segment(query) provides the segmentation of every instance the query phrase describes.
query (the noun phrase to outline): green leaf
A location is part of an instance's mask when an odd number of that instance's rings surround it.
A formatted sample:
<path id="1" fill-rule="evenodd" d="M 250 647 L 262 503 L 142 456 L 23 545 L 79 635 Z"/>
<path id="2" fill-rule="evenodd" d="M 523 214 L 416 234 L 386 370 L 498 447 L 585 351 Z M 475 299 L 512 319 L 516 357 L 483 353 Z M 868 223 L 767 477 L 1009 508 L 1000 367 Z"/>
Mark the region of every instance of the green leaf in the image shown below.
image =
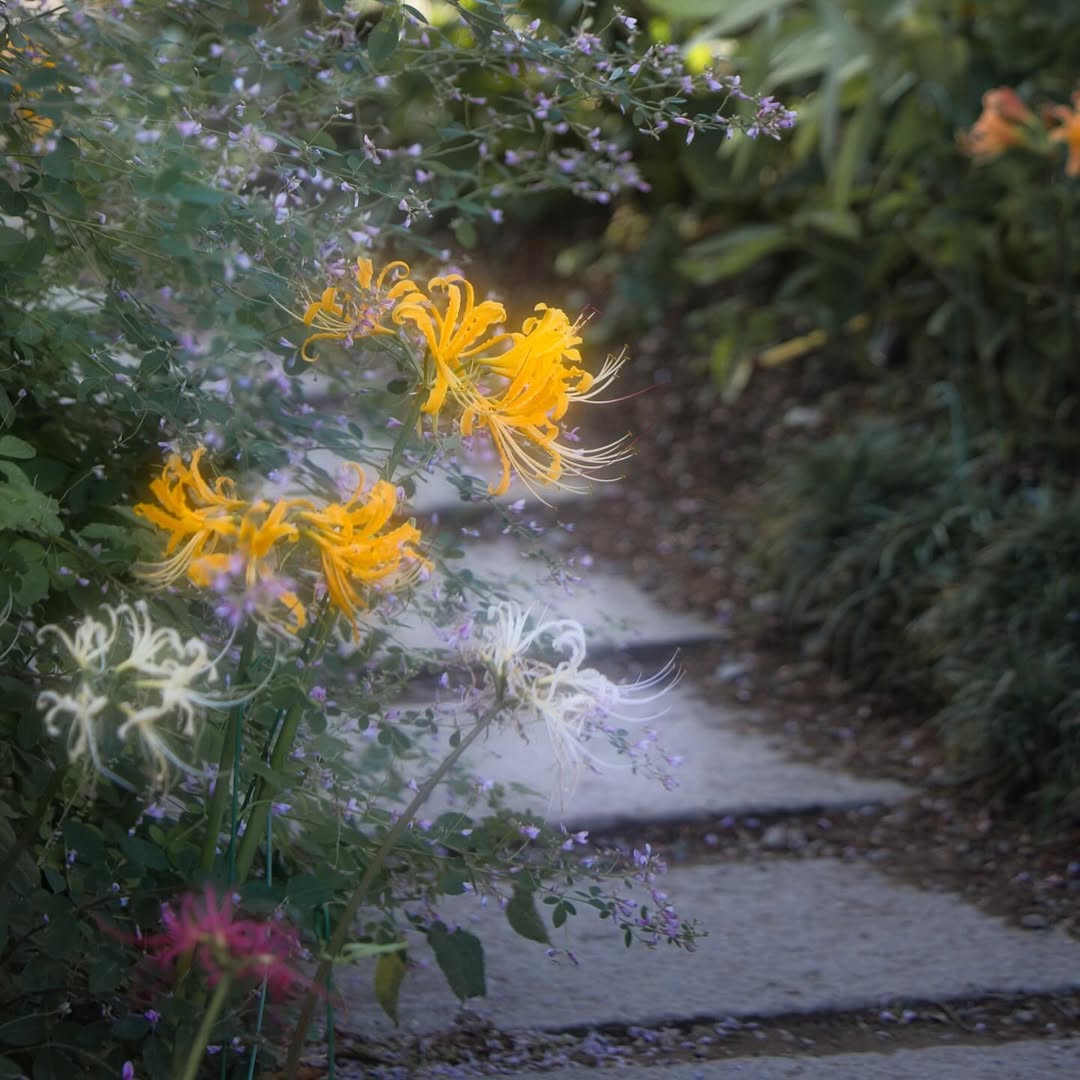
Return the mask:
<path id="1" fill-rule="evenodd" d="M 24 1075 L 22 1069 L 14 1062 L 9 1058 L 0 1056 L 0 1080 L 18 1080 Z"/>
<path id="2" fill-rule="evenodd" d="M 37 491 L 22 470 L 6 461 L 0 461 L 0 474 L 7 479 L 0 483 L 0 530 L 13 529 L 42 532 L 54 536 L 62 533 L 62 525 L 58 515 L 59 507 L 55 500 Z"/>
<path id="3" fill-rule="evenodd" d="M 24 898 L 29 897 L 32 891 L 39 888 L 40 876 L 35 860 L 28 851 L 24 850 L 9 871 L 9 885 L 14 895 Z M 15 829 L 6 818 L 0 818 L 0 865 L 8 866 L 17 841 L 17 834 Z"/>
<path id="4" fill-rule="evenodd" d="M 367 39 L 368 56 L 372 64 L 377 67 L 382 65 L 393 53 L 397 48 L 401 31 L 400 14 L 396 9 L 393 13 L 387 12 L 372 30 Z"/>
<path id="5" fill-rule="evenodd" d="M 700 19 L 715 15 L 721 6 L 726 10 L 715 21 L 709 24 L 707 35 L 713 37 L 732 35 L 751 26 L 772 12 L 790 5 L 794 0 L 738 0 L 721 5 L 715 0 L 646 0 L 648 8 L 670 18 Z"/>
<path id="6" fill-rule="evenodd" d="M 44 994 L 46 990 L 63 990 L 68 981 L 67 964 L 59 960 L 44 960 L 38 959 L 27 965 L 19 981 L 24 994 Z"/>
<path id="7" fill-rule="evenodd" d="M 145 868 L 162 871 L 167 870 L 169 866 L 165 853 L 157 846 L 137 836 L 124 836 L 121 840 L 121 847 L 128 859 L 139 868 Z"/>
<path id="8" fill-rule="evenodd" d="M 792 215 L 790 223 L 793 228 L 807 227 L 841 240 L 857 241 L 862 233 L 859 219 L 854 213 L 843 209 L 806 208 Z"/>
<path id="9" fill-rule="evenodd" d="M 0 425 L 7 427 L 14 421 L 15 415 L 15 410 L 10 398 L 4 388 L 0 386 Z"/>
<path id="10" fill-rule="evenodd" d="M 17 260 L 19 254 L 28 241 L 28 237 L 22 232 L 8 226 L 0 226 L 0 261 L 12 264 Z"/>
<path id="11" fill-rule="evenodd" d="M 48 176 L 60 179 L 71 179 L 73 175 L 73 163 L 80 158 L 80 149 L 74 141 L 68 138 L 62 138 L 57 145 L 55 150 L 43 159 L 43 171 Z"/>
<path id="12" fill-rule="evenodd" d="M 0 180 L 0 212 L 9 216 L 22 216 L 26 211 L 29 205 L 25 196 L 5 180 Z"/>
<path id="13" fill-rule="evenodd" d="M 684 257 L 677 264 L 680 271 L 695 284 L 706 285 L 743 273 L 759 261 L 791 245 L 792 240 L 786 227 L 770 224 L 752 224 L 737 228 L 716 237 L 711 237 L 691 246 Z"/>
<path id="14" fill-rule="evenodd" d="M 437 922 L 428 930 L 428 939 L 435 953 L 436 959 L 452 991 L 462 1000 L 471 997 L 482 997 L 486 995 L 485 967 L 482 943 L 475 935 L 460 929 L 449 931 L 443 923 Z"/>
<path id="15" fill-rule="evenodd" d="M 0 436 L 0 457 L 28 460 L 36 456 L 36 450 L 30 443 L 11 435 Z"/>
<path id="16" fill-rule="evenodd" d="M 124 1040 L 141 1040 L 150 1030 L 150 1023 L 144 1016 L 137 1014 L 131 1014 L 119 1018 L 112 1024 L 111 1033 L 117 1038 Z"/>
<path id="17" fill-rule="evenodd" d="M 392 1021 L 397 1026 L 399 1022 L 398 1017 L 398 1005 L 401 986 L 407 970 L 406 960 L 401 950 L 380 955 L 376 961 L 374 977 L 374 990 L 376 1000 L 382 1010 Z"/>
<path id="18" fill-rule="evenodd" d="M 331 900 L 333 896 L 332 890 L 322 881 L 314 875 L 298 875 L 289 879 L 286 889 L 286 895 L 289 902 L 307 915 L 315 908 Z"/>
<path id="19" fill-rule="evenodd" d="M 34 345 L 40 343 L 43 337 L 42 331 L 39 325 L 29 314 L 20 323 L 15 330 L 15 337 L 22 345 Z"/>
<path id="20" fill-rule="evenodd" d="M 477 242 L 477 232 L 475 227 L 471 221 L 465 218 L 458 217 L 452 223 L 452 229 L 457 240 L 464 248 L 471 249 L 475 247 Z"/>
<path id="21" fill-rule="evenodd" d="M 72 1076 L 79 1073 L 71 1059 L 53 1047 L 44 1047 L 34 1052 L 33 1080 L 68 1080 Z"/>
<path id="22" fill-rule="evenodd" d="M 24 537 L 11 544 L 11 552 L 21 564 L 23 568 L 18 580 L 18 586 L 15 592 L 15 598 L 20 610 L 26 610 L 49 594 L 50 581 L 47 563 L 48 553 L 39 543 Z"/>
<path id="23" fill-rule="evenodd" d="M 39 1013 L 26 1016 L 18 1017 L 4 1023 L 0 1023 L 0 1042 L 12 1046 L 22 1046 L 35 1044 L 44 1040 L 47 1033 L 47 1018 Z"/>
<path id="24" fill-rule="evenodd" d="M 70 819 L 64 822 L 62 830 L 64 840 L 69 848 L 77 851 L 85 857 L 96 861 L 105 857 L 105 847 L 104 838 L 100 830 L 86 823 L 74 819 Z"/>
<path id="25" fill-rule="evenodd" d="M 168 187 L 168 193 L 183 202 L 201 206 L 217 206 L 226 201 L 229 197 L 227 193 L 202 185 L 185 182 L 178 182 Z"/>
<path id="26" fill-rule="evenodd" d="M 837 153 L 832 163 L 828 178 L 831 190 L 833 208 L 843 210 L 848 206 L 858 170 L 868 154 L 870 146 L 876 135 L 877 103 L 872 95 L 867 95 L 855 115 L 849 120 Z"/>
<path id="27" fill-rule="evenodd" d="M 95 964 L 89 969 L 88 988 L 91 993 L 101 995 L 110 994 L 123 984 L 130 972 L 121 967 L 116 960 L 110 959 Z"/>
<path id="28" fill-rule="evenodd" d="M 506 915 L 512 929 L 519 935 L 529 940 L 550 945 L 550 939 L 543 921 L 535 905 L 534 893 L 517 885 L 505 910 Z"/>

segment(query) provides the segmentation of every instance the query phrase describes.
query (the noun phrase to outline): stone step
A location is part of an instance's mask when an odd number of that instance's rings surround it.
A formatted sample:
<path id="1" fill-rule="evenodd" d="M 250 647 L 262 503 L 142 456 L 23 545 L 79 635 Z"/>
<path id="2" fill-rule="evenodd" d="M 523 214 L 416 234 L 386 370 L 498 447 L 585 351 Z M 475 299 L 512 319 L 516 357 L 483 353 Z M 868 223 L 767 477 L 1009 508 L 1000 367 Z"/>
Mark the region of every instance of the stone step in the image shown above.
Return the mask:
<path id="1" fill-rule="evenodd" d="M 709 932 L 692 954 L 669 946 L 624 948 L 620 929 L 584 907 L 561 928 L 548 931 L 557 956 L 548 960 L 543 945 L 517 937 L 494 901 L 485 906 L 473 895 L 445 898 L 438 916 L 478 935 L 485 947 L 487 998 L 470 1001 L 470 1008 L 505 1030 L 572 1027 L 622 1023 L 656 1026 L 679 1018 L 740 1017 L 881 1007 L 905 1000 L 943 1000 L 1000 993 L 1045 993 L 1080 988 L 1080 944 L 1059 930 L 1029 931 L 1014 928 L 948 894 L 921 890 L 885 877 L 868 864 L 821 859 L 676 867 L 657 881 L 681 917 L 698 919 Z M 459 1008 L 425 942 L 414 936 L 409 955 L 416 965 L 404 981 L 399 1012 L 405 1030 L 430 1031 L 448 1028 Z M 336 984 L 349 1005 L 338 1021 L 343 1030 L 363 1034 L 391 1028 L 373 1000 L 371 964 L 341 971 Z"/>
<path id="2" fill-rule="evenodd" d="M 632 820 L 655 822 L 759 813 L 808 811 L 819 808 L 848 809 L 868 804 L 900 801 L 913 792 L 896 781 L 865 779 L 789 759 L 782 739 L 746 730 L 737 713 L 707 703 L 682 682 L 657 701 L 626 712 L 648 719 L 624 725 L 635 741 L 656 733 L 656 746 L 650 756 L 677 784 L 667 791 L 657 776 L 633 771 L 627 758 L 599 736 L 585 745 L 597 757 L 609 763 L 597 772 L 583 766 L 561 772 L 547 731 L 541 725 L 524 730 L 529 742 L 510 724 L 497 727 L 470 749 L 463 762 L 472 776 L 518 788 L 509 791 L 507 802 L 512 809 L 533 812 L 553 822 L 596 829 Z M 448 788 L 439 788 L 421 815 L 432 819 L 446 809 L 468 810 L 468 804 L 452 799 Z M 664 756 L 682 764 L 668 764 Z"/>
<path id="3" fill-rule="evenodd" d="M 596 565 L 570 567 L 570 576 L 553 577 L 550 565 L 541 558 L 533 557 L 511 538 L 492 541 L 465 540 L 462 546 L 466 557 L 452 562 L 452 571 L 469 570 L 481 580 L 522 603 L 540 619 L 567 618 L 578 620 L 586 629 L 589 649 L 674 646 L 716 639 L 717 626 L 694 615 L 667 610 L 619 571 Z M 405 646 L 437 650 L 443 643 L 437 632 L 418 615 L 404 614 L 394 637 Z M 561 552 L 554 538 L 546 549 L 557 558 Z M 443 584 L 438 573 L 424 588 L 431 589 Z"/>
<path id="4" fill-rule="evenodd" d="M 598 1075 L 609 1080 L 1053 1080 L 1080 1077 L 1080 1038 L 1032 1040 L 989 1046 L 958 1046 L 900 1050 L 892 1052 L 790 1057 L 758 1057 L 663 1065 L 619 1065 L 602 1069 L 573 1067 L 551 1071 L 519 1073 L 524 1077 L 549 1077 L 553 1080 L 596 1080 Z M 345 1080 L 355 1075 L 347 1064 L 338 1074 Z"/>

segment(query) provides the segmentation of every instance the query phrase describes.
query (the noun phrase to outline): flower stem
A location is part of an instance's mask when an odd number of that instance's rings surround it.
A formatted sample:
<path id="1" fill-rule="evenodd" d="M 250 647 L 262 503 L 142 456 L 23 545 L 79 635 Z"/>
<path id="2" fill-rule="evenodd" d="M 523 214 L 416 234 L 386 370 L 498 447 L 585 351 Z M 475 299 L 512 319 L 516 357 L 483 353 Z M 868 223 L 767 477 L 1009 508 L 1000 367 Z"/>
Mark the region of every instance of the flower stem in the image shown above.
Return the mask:
<path id="1" fill-rule="evenodd" d="M 502 708 L 501 697 L 448 755 L 420 788 L 411 802 L 387 833 L 361 877 L 358 884 L 346 903 L 336 929 L 327 946 L 304 1002 L 289 1049 L 285 1073 L 290 1080 L 295 1077 L 307 1032 L 311 1024 L 319 998 L 318 987 L 325 985 L 335 959 L 343 946 L 352 928 L 353 919 L 392 850 L 417 813 L 449 770 L 474 741 L 483 733 Z"/>
<path id="2" fill-rule="evenodd" d="M 248 804 L 248 816 L 244 833 L 236 853 L 234 881 L 240 885 L 244 882 L 249 872 L 262 837 L 271 808 L 272 784 L 268 779 L 261 777 Z M 295 740 L 306 702 L 306 698 L 297 698 L 289 708 L 281 722 L 268 762 L 270 770 L 275 773 L 282 769 Z M 333 611 L 328 605 L 323 610 L 311 636 L 315 643 L 308 664 L 319 656 L 333 626 Z"/>
<path id="3" fill-rule="evenodd" d="M 258 1043 L 263 1023 L 268 990 L 268 980 L 264 978 L 260 988 L 254 1036 L 247 1072 L 247 1080 L 254 1080 L 255 1070 L 259 1047 Z M 265 882 L 268 887 L 273 884 L 272 867 L 272 815 L 266 820 L 266 869 Z"/>
<path id="4" fill-rule="evenodd" d="M 207 830 L 200 862 L 201 869 L 208 874 L 213 868 L 217 843 L 221 830 L 229 792 L 225 781 L 232 773 L 242 720 L 246 704 L 232 708 L 225 730 L 213 794 L 207 810 Z M 252 620 L 245 628 L 242 640 L 241 654 L 237 670 L 237 681 L 241 683 L 246 681 L 256 639 L 256 625 Z"/>
<path id="5" fill-rule="evenodd" d="M 420 419 L 423 402 L 423 395 L 419 387 L 410 406 L 409 413 L 404 421 L 389 455 L 384 472 L 384 479 L 390 483 L 400 462 L 408 443 L 410 435 L 414 432 Z"/>
<path id="6" fill-rule="evenodd" d="M 210 1040 L 213 1028 L 223 1010 L 226 998 L 231 987 L 231 976 L 226 973 L 217 984 L 191 1048 L 184 1070 L 180 1076 L 180 1080 L 196 1080 L 203 1055 Z"/>

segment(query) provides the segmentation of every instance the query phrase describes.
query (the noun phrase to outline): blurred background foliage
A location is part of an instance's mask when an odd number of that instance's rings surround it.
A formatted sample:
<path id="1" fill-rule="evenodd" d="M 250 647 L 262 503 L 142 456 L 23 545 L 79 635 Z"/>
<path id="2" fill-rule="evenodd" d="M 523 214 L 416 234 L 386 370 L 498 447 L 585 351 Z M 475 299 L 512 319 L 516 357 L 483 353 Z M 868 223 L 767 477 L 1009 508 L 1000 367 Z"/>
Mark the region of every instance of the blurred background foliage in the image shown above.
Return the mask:
<path id="1" fill-rule="evenodd" d="M 832 388 L 854 389 L 859 408 L 829 419 L 814 447 L 770 448 L 769 478 L 761 500 L 758 558 L 782 596 L 787 619 L 848 678 L 905 693 L 941 727 L 959 781 L 978 781 L 1053 815 L 1080 811 L 1080 552 L 1076 540 L 1080 424 L 1077 284 L 1080 279 L 1077 178 L 1066 173 L 1068 141 L 1049 137 L 1080 83 L 1080 17 L 1056 0 L 649 0 L 636 11 L 654 38 L 682 43 L 689 64 L 715 62 L 799 112 L 791 139 L 730 140 L 715 132 L 636 154 L 652 192 L 623 202 L 602 234 L 564 249 L 559 267 L 612 285 L 600 332 L 653 324 L 678 311 L 695 336 L 695 370 L 735 406 L 770 366 L 812 363 Z M 975 160 L 965 142 L 987 90 L 1012 86 L 1032 112 L 1025 145 Z"/>

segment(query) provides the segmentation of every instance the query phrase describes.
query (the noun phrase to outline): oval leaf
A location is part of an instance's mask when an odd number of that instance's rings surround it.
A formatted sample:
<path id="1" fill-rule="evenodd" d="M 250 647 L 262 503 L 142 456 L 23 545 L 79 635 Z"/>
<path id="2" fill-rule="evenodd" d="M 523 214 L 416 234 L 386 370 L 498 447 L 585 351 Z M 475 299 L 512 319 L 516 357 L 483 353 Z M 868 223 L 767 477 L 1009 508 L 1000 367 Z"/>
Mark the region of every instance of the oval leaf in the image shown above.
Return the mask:
<path id="1" fill-rule="evenodd" d="M 398 1023 L 398 1005 L 400 990 L 406 971 L 406 962 L 402 952 L 396 951 L 382 954 L 378 958 L 375 965 L 374 986 L 376 1001 L 396 1027 Z"/>
<path id="2" fill-rule="evenodd" d="M 28 460 L 36 457 L 36 450 L 31 444 L 13 435 L 0 436 L 0 456 L 15 459 Z"/>
<path id="3" fill-rule="evenodd" d="M 485 968 L 482 943 L 475 935 L 460 929 L 450 932 L 442 922 L 436 922 L 428 932 L 428 939 L 435 953 L 436 959 L 452 991 L 461 999 L 486 996 Z"/>
<path id="4" fill-rule="evenodd" d="M 512 929 L 519 935 L 527 939 L 544 944 L 551 944 L 545 925 L 535 906 L 534 894 L 530 891 L 522 888 L 516 888 L 505 909 L 506 915 Z"/>
<path id="5" fill-rule="evenodd" d="M 372 30 L 368 38 L 367 46 L 369 59 L 373 65 L 378 66 L 385 62 L 397 48 L 401 29 L 399 20 L 396 14 L 390 15 L 385 15 Z"/>

